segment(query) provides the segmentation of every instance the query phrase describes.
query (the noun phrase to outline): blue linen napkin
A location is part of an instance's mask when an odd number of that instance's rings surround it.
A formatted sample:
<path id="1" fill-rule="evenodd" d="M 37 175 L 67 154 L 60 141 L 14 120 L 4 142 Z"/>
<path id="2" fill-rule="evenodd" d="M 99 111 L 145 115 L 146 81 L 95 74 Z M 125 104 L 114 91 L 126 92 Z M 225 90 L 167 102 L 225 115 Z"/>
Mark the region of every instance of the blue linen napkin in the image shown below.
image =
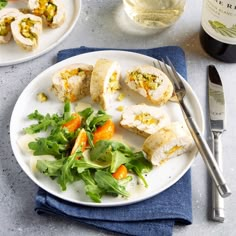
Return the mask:
<path id="1" fill-rule="evenodd" d="M 35 209 L 38 214 L 47 213 L 58 215 L 62 215 L 86 224 L 125 235 L 159 236 L 167 236 L 172 235 L 173 227 L 176 223 L 187 225 L 192 223 L 192 206 L 191 175 L 191 170 L 188 170 L 182 178 L 173 185 L 163 192 L 151 198 L 144 201 L 126 206 L 112 207 L 102 208 L 86 206 L 72 203 L 58 198 L 48 193 L 42 189 L 39 190 L 36 196 L 36 204 Z M 174 65 L 177 71 L 186 79 L 186 71 L 185 56 L 183 51 L 181 48 L 174 46 L 169 46 L 167 47 L 144 49 L 121 49 L 124 50 L 144 54 L 158 59 L 162 57 L 168 56 Z M 60 61 L 70 57 L 84 53 L 101 50 L 107 50 L 110 48 L 97 48 L 79 47 L 81 48 L 68 49 L 60 51 L 57 56 L 57 60 Z"/>

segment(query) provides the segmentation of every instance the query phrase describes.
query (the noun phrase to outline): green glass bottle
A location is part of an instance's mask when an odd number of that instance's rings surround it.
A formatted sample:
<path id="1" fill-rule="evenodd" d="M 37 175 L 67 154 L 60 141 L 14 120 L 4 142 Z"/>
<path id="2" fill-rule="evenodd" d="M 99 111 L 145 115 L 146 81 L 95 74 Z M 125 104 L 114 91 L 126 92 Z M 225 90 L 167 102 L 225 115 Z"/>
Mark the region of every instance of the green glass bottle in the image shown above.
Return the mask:
<path id="1" fill-rule="evenodd" d="M 209 55 L 217 59 L 225 62 L 232 63 L 236 62 L 236 0 L 203 0 L 202 13 L 201 27 L 200 36 L 200 41 L 203 48 Z"/>

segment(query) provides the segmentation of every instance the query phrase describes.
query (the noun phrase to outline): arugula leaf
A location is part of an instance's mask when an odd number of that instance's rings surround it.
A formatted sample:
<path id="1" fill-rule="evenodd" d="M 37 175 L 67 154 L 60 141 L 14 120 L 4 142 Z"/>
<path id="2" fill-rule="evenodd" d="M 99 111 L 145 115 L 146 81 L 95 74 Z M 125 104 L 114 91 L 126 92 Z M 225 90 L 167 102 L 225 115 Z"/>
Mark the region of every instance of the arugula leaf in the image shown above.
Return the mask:
<path id="1" fill-rule="evenodd" d="M 0 0 L 0 10 L 6 6 L 8 2 L 8 0 Z"/>
<path id="2" fill-rule="evenodd" d="M 61 127 L 54 127 L 56 128 L 52 129 L 50 135 L 46 138 L 49 140 L 57 142 L 59 144 L 65 144 L 69 145 L 71 140 L 75 139 L 75 138 L 77 135 L 77 133 L 72 133 L 67 130 L 68 129 L 64 129 Z"/>
<path id="3" fill-rule="evenodd" d="M 87 169 L 99 169 L 108 167 L 106 166 L 99 165 L 90 161 L 89 161 L 85 158 L 80 158 L 77 162 L 73 163 L 75 164 L 72 166 L 77 168 L 77 172 L 80 173 L 84 172 Z"/>
<path id="4" fill-rule="evenodd" d="M 79 112 L 78 111 L 79 115 L 81 115 L 83 117 L 84 121 L 87 120 L 87 119 L 94 111 L 92 107 L 89 107 L 85 109 Z"/>
<path id="5" fill-rule="evenodd" d="M 37 156 L 42 155 L 51 155 L 58 159 L 62 157 L 68 149 L 67 145 L 63 144 L 58 144 L 57 142 L 48 140 L 47 138 L 39 138 L 34 142 L 30 142 L 28 145 L 29 148 L 34 151 L 33 154 L 33 155 Z"/>
<path id="6" fill-rule="evenodd" d="M 110 140 L 112 147 L 113 150 L 118 150 L 123 153 L 124 153 L 128 156 L 133 156 L 133 152 L 131 148 L 124 144 L 119 142 Z"/>
<path id="7" fill-rule="evenodd" d="M 152 169 L 152 164 L 147 160 L 146 159 L 143 152 L 138 152 L 134 154 L 134 158 L 128 163 L 125 164 L 128 170 L 134 172 L 143 182 L 146 188 L 147 186 L 148 188 L 148 184 L 142 174 L 150 172 Z"/>
<path id="8" fill-rule="evenodd" d="M 103 111 L 99 110 L 94 118 L 90 121 L 89 126 L 92 131 L 96 130 L 96 127 L 103 125 L 107 120 L 111 119 L 111 116 L 107 114 Z"/>
<path id="9" fill-rule="evenodd" d="M 38 160 L 36 164 L 36 168 L 42 173 L 48 176 L 53 178 L 58 177 L 61 173 L 61 169 L 64 164 L 65 160 L 65 158 L 63 158 L 58 160 L 52 161 L 42 160 Z"/>
<path id="10" fill-rule="evenodd" d="M 85 109 L 79 112 L 78 111 L 79 115 L 83 117 L 82 122 L 82 126 L 86 131 L 89 145 L 93 148 L 94 147 L 93 140 L 93 133 L 97 128 L 99 126 L 103 125 L 107 120 L 111 118 L 112 117 L 104 112 L 105 111 L 99 110 L 95 115 L 94 110 L 92 107 L 89 107 Z"/>
<path id="11" fill-rule="evenodd" d="M 93 140 L 93 133 L 97 128 L 99 126 L 104 124 L 107 120 L 111 118 L 111 116 L 106 114 L 104 111 L 99 110 L 95 115 L 94 110 L 92 107 L 89 107 L 79 112 L 78 111 L 79 115 L 83 117 L 82 121 L 82 125 L 85 130 L 87 134 L 89 146 L 93 148 L 94 147 Z"/>
<path id="12" fill-rule="evenodd" d="M 91 149 L 90 153 L 90 157 L 91 161 L 93 161 L 104 164 L 110 164 L 111 162 L 112 157 L 111 152 L 113 151 L 112 149 L 111 142 L 109 141 L 101 140 L 97 142 L 96 142 L 94 146 L 95 147 Z"/>
<path id="13" fill-rule="evenodd" d="M 93 139 L 93 135 L 90 131 L 86 131 L 87 136 L 88 140 L 88 142 L 91 148 L 95 147 L 94 146 Z"/>
<path id="14" fill-rule="evenodd" d="M 91 107 L 89 107 L 78 113 L 83 117 L 83 125 L 86 131 L 90 131 L 91 132 L 95 131 L 97 127 L 102 125 L 109 119 L 111 119 L 111 116 L 105 113 L 104 111 L 100 110 L 95 114 L 93 108 Z"/>
<path id="15" fill-rule="evenodd" d="M 121 165 L 127 163 L 131 160 L 129 157 L 125 157 L 127 156 L 123 153 L 119 151 L 113 151 L 112 154 L 112 158 L 111 162 L 110 171 L 112 173 L 116 172 L 116 171 L 120 166 Z"/>
<path id="16" fill-rule="evenodd" d="M 64 164 L 61 169 L 61 176 L 60 174 L 57 180 L 58 183 L 61 187 L 62 191 L 65 191 L 68 183 L 71 183 L 79 179 L 80 178 L 76 169 L 72 167 L 76 164 L 73 164 L 78 161 L 78 159 L 77 161 L 78 156 L 82 156 L 82 152 L 78 150 L 78 151 L 66 158 L 66 160 L 64 163 Z"/>
<path id="17" fill-rule="evenodd" d="M 129 193 L 126 191 L 124 186 L 120 185 L 116 179 L 112 177 L 111 173 L 107 172 L 108 171 L 97 170 L 95 173 L 94 178 L 98 186 L 102 189 L 107 193 L 113 193 L 127 197 L 129 196 Z"/>
<path id="18" fill-rule="evenodd" d="M 132 179 L 131 175 L 122 180 L 116 180 L 112 175 L 120 165 L 124 164 L 128 170 L 137 175 L 143 182 L 147 188 L 147 183 L 142 174 L 149 172 L 152 168 L 151 163 L 146 160 L 143 152 L 135 152 L 128 146 L 119 142 L 111 140 L 101 140 L 93 144 L 93 133 L 97 128 L 105 123 L 105 122 L 112 117 L 100 109 L 96 114 L 91 106 L 78 113 L 82 118 L 81 128 L 86 130 L 88 141 L 91 147 L 90 152 L 90 157 L 83 156 L 80 146 L 73 155 L 68 156 L 74 144 L 76 138 L 80 129 L 75 132 L 71 132 L 63 128 L 63 124 L 73 118 L 71 112 L 70 102 L 64 103 L 64 111 L 62 115 L 55 114 L 51 115 L 47 114 L 43 115 L 36 110 L 27 117 L 38 122 L 24 129 L 26 133 L 30 134 L 45 131 L 50 134 L 46 137 L 38 137 L 35 141 L 28 144 L 34 155 L 52 155 L 57 159 L 53 161 L 39 160 L 36 165 L 37 169 L 42 173 L 54 179 L 56 178 L 58 183 L 63 191 L 65 191 L 69 183 L 82 179 L 85 185 L 86 194 L 95 202 L 101 202 L 101 197 L 105 194 L 121 195 L 126 197 L 130 194 L 126 191 L 125 187 Z"/>
<path id="19" fill-rule="evenodd" d="M 64 111 L 63 116 L 64 120 L 68 120 L 71 116 L 71 109 L 70 102 L 68 101 L 66 101 L 64 105 Z"/>
<path id="20" fill-rule="evenodd" d="M 107 164 L 110 163 L 110 169 L 113 174 L 121 164 L 123 164 L 127 163 L 132 160 L 132 158 L 134 154 L 131 149 L 127 146 L 121 143 L 116 141 L 106 140 L 100 140 L 95 144 L 93 149 L 91 149 L 90 154 L 90 158 L 91 160 L 99 163 L 103 163 Z"/>
<path id="21" fill-rule="evenodd" d="M 80 179 L 79 173 L 78 173 L 76 167 L 75 169 L 76 164 L 75 164 L 78 160 L 78 156 L 82 156 L 82 152 L 78 149 L 78 151 L 68 157 L 60 158 L 62 159 L 52 161 L 42 160 L 38 160 L 36 166 L 37 169 L 42 173 L 52 178 L 56 178 L 57 176 L 57 181 L 63 191 L 65 191 L 68 183 L 71 183 L 75 181 Z"/>
<path id="22" fill-rule="evenodd" d="M 50 114 L 46 114 L 45 116 L 41 114 L 36 110 L 35 109 L 34 113 L 29 114 L 28 117 L 29 120 L 35 120 L 39 122 L 37 124 L 33 124 L 26 128 L 24 128 L 24 132 L 28 134 L 32 134 L 37 133 L 41 131 L 45 131 L 50 127 L 58 126 L 61 122 L 62 122 L 63 118 L 58 116 L 57 114 L 53 114 L 52 117 Z"/>
<path id="23" fill-rule="evenodd" d="M 129 171 L 131 171 L 137 175 L 143 182 L 146 188 L 148 185 L 145 179 L 142 174 L 151 171 L 152 167 L 152 164 L 147 160 L 146 159 L 144 154 L 142 151 L 138 152 L 133 152 L 128 146 L 123 144 L 119 142 L 108 140 L 102 140 L 97 142 L 94 146 L 94 147 L 90 152 L 90 156 L 91 160 L 100 163 L 104 163 L 109 164 L 110 162 L 110 173 L 114 173 L 121 164 L 125 165 Z"/>
<path id="24" fill-rule="evenodd" d="M 89 170 L 87 170 L 82 173 L 81 172 L 81 177 L 85 184 L 85 191 L 88 196 L 94 201 L 100 203 L 101 201 L 101 197 L 103 196 L 104 192 L 101 188 L 99 188 L 95 181 L 93 176 L 91 175 L 91 171 Z"/>
<path id="25" fill-rule="evenodd" d="M 77 132 L 73 133 L 69 132 L 67 129 L 63 129 L 60 125 L 59 127 L 55 126 L 51 131 L 51 132 L 48 137 L 44 138 L 45 137 L 39 138 L 38 137 L 35 141 L 28 143 L 28 147 L 35 152 L 32 153 L 37 156 L 40 155 L 52 155 L 58 159 L 59 158 L 66 156 L 67 152 L 71 150 L 72 141 L 76 138 L 77 134 Z"/>

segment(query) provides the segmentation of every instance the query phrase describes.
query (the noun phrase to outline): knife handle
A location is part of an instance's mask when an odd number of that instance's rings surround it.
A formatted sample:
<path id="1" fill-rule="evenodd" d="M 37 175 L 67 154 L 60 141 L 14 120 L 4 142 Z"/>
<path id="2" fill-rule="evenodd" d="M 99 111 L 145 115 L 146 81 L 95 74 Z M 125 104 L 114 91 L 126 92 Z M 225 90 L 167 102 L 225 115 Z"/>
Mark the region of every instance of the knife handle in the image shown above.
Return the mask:
<path id="1" fill-rule="evenodd" d="M 220 195 L 218 192 L 214 183 L 212 183 L 212 219 L 215 221 L 224 223 L 224 200 Z M 213 150 L 215 158 L 218 164 L 222 172 L 223 170 L 223 164 L 222 149 L 221 136 L 222 132 L 213 132 Z"/>
<path id="2" fill-rule="evenodd" d="M 218 191 L 222 197 L 227 197 L 232 193 L 227 185 L 222 173 L 214 157 L 212 152 L 209 147 L 207 143 L 201 134 L 201 133 L 197 125 L 194 121 L 190 113 L 182 100 L 180 103 L 185 120 L 188 127 L 197 147 L 202 157 L 215 184 Z"/>

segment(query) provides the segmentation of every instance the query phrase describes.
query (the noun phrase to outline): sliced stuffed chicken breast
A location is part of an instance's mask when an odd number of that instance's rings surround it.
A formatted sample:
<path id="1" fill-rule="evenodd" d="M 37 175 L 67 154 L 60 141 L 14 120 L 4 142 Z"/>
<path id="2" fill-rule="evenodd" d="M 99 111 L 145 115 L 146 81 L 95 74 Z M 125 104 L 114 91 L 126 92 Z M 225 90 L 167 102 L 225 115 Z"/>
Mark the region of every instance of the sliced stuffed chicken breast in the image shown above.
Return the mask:
<path id="1" fill-rule="evenodd" d="M 5 8 L 1 10 L 0 11 L 0 44 L 4 44 L 9 42 L 10 41 L 12 37 L 11 24 L 18 16 L 22 14 L 18 9 L 12 8 Z"/>
<path id="2" fill-rule="evenodd" d="M 72 65 L 66 66 L 61 69 L 53 75 L 52 80 L 52 89 L 59 100 L 64 102 L 64 101 L 68 100 L 72 102 L 76 101 L 90 94 L 90 84 L 91 74 L 94 66 L 86 64 L 78 63 Z"/>
<path id="3" fill-rule="evenodd" d="M 98 59 L 95 65 L 92 73 L 90 87 L 90 91 L 91 97 L 93 101 L 99 103 L 104 110 L 106 110 L 111 107 L 112 98 L 112 94 L 117 91 L 120 87 L 120 80 L 121 70 L 120 66 L 118 62 L 106 59 Z"/>
<path id="4" fill-rule="evenodd" d="M 120 125 L 125 128 L 131 131 L 144 137 L 148 137 L 150 135 L 154 133 L 161 128 L 169 124 L 170 123 L 170 119 L 168 115 L 163 109 L 158 107 L 150 106 L 143 104 L 139 104 L 141 105 L 134 105 L 125 107 L 121 117 Z"/>
<path id="5" fill-rule="evenodd" d="M 45 24 L 52 28 L 56 28 L 60 26 L 64 23 L 66 16 L 65 6 L 61 0 L 29 0 L 28 3 L 29 8 L 32 12 L 34 14 L 38 16 L 42 17 Z"/>
<path id="6" fill-rule="evenodd" d="M 145 141 L 143 145 L 143 151 L 147 154 L 147 158 L 151 161 L 153 165 L 160 165 L 171 158 L 178 156 L 184 153 L 189 151 L 193 148 L 194 144 L 191 134 L 181 122 L 174 122 L 169 125 L 162 128 L 153 134 L 148 137 Z"/>
<path id="7" fill-rule="evenodd" d="M 173 92 L 173 86 L 167 75 L 160 70 L 156 68 L 151 66 L 146 65 L 144 66 L 140 66 L 133 69 L 127 72 L 126 80 L 125 81 L 126 83 L 130 88 L 146 98 L 153 103 L 158 105 L 162 105 L 166 103 L 172 96 Z"/>
<path id="8" fill-rule="evenodd" d="M 34 49 L 38 46 L 39 41 L 39 37 L 42 32 L 42 20 L 40 17 L 30 14 L 21 14 L 15 21 L 11 23 L 11 28 L 14 39 L 17 44 L 23 48 L 30 51 Z"/>

